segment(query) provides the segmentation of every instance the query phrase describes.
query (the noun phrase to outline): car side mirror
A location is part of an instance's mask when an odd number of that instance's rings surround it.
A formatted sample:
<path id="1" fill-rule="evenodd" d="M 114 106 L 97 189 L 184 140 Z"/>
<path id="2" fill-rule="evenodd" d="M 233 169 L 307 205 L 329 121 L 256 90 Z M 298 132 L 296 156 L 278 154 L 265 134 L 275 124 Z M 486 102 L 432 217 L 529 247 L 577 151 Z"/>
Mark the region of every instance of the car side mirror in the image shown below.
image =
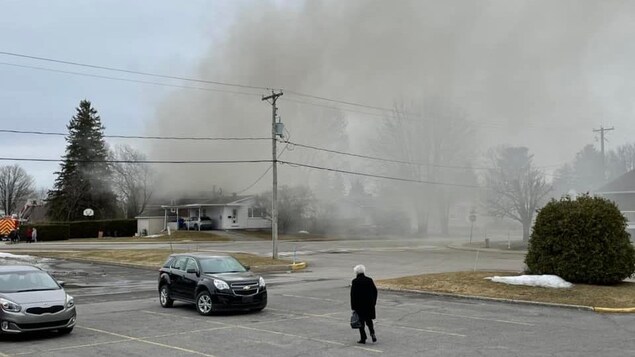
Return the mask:
<path id="1" fill-rule="evenodd" d="M 250 266 L 248 265 L 244 265 L 244 267 L 248 272 L 250 270 Z"/>
<path id="2" fill-rule="evenodd" d="M 188 269 L 185 271 L 189 274 L 194 274 L 198 275 L 199 274 L 197 269 L 191 268 L 189 269 Z"/>
<path id="3" fill-rule="evenodd" d="M 58 284 L 62 287 L 66 286 L 65 285 L 65 282 L 63 281 L 58 281 Z"/>

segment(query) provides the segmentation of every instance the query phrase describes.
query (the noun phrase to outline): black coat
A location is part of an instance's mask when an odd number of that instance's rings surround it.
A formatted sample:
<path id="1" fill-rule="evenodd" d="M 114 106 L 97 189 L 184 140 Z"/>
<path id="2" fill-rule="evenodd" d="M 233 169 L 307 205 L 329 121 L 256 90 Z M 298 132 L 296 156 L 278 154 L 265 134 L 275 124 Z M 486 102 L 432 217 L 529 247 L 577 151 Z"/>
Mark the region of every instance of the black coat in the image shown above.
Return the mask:
<path id="1" fill-rule="evenodd" d="M 357 312 L 361 320 L 376 319 L 375 307 L 377 299 L 377 290 L 373 280 L 363 274 L 359 274 L 356 278 L 352 280 L 352 284 L 350 293 L 351 299 L 351 309 Z"/>

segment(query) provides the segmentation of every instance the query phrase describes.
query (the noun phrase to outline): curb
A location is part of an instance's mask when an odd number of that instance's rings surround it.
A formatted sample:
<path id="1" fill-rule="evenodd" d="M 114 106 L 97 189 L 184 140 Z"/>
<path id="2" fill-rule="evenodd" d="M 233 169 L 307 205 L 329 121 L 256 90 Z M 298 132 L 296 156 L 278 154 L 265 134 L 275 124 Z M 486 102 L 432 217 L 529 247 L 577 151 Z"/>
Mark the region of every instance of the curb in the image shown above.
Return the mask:
<path id="1" fill-rule="evenodd" d="M 581 305 L 560 304 L 556 303 L 537 302 L 524 300 L 520 300 L 496 298 L 468 295 L 436 292 L 420 290 L 405 289 L 385 287 L 378 286 L 378 289 L 383 291 L 400 292 L 410 293 L 441 297 L 449 297 L 462 299 L 509 303 L 510 304 L 520 304 L 538 306 L 555 307 L 588 311 L 596 311 L 594 307 Z"/>
<path id="2" fill-rule="evenodd" d="M 505 250 L 493 248 L 481 248 L 467 247 L 459 245 L 455 245 L 451 244 L 446 246 L 448 248 L 457 250 L 470 251 L 490 252 L 494 253 L 519 254 L 523 255 L 527 254 L 527 251 L 509 250 Z"/>
<path id="3" fill-rule="evenodd" d="M 78 258 L 48 258 L 51 259 L 61 259 L 69 261 L 74 261 L 83 263 L 87 263 L 98 264 L 122 267 L 133 268 L 148 270 L 154 271 L 159 269 L 160 265 L 155 267 L 151 266 L 128 263 L 114 262 L 110 261 L 94 260 Z M 254 272 L 284 272 L 301 270 L 306 268 L 307 264 L 303 262 L 287 265 L 276 265 L 252 266 L 250 270 Z"/>
<path id="4" fill-rule="evenodd" d="M 625 308 L 615 308 L 597 307 L 593 307 L 593 311 L 600 313 L 635 313 L 635 307 Z"/>
<path id="5" fill-rule="evenodd" d="M 307 262 L 298 262 L 293 264 L 281 265 L 274 265 L 252 266 L 251 269 L 252 271 L 257 272 L 290 272 L 302 270 L 307 267 Z"/>
<path id="6" fill-rule="evenodd" d="M 85 263 L 100 264 L 106 265 L 141 269 L 148 270 L 158 270 L 161 265 L 151 266 L 138 264 L 107 261 L 74 257 L 75 258 L 63 258 L 49 257 L 41 256 L 45 258 L 63 260 Z M 258 272 L 291 272 L 305 269 L 309 265 L 305 262 L 296 262 L 296 263 L 280 265 L 273 265 L 251 266 L 251 271 Z M 40 250 L 33 250 L 30 252 L 43 252 Z M 29 251 L 22 251 L 19 253 L 29 253 Z"/>

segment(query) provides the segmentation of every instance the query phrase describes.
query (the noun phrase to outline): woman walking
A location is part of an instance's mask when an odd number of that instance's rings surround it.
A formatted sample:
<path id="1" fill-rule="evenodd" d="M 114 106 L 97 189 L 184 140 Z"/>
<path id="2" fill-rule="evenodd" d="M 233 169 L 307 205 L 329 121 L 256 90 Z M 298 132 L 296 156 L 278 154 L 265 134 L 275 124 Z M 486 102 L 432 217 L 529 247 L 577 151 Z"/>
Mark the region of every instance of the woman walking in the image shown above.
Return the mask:
<path id="1" fill-rule="evenodd" d="M 372 341 L 376 343 L 377 339 L 375 333 L 373 321 L 372 320 L 376 318 L 375 307 L 377 299 L 377 290 L 373 280 L 365 275 L 365 267 L 362 265 L 358 265 L 354 267 L 354 273 L 356 274 L 356 278 L 352 280 L 350 295 L 351 299 L 351 309 L 357 313 L 359 317 L 361 325 L 359 329 L 360 331 L 360 340 L 357 342 L 365 345 L 367 337 L 365 330 L 365 325 L 368 325 L 368 327 Z"/>

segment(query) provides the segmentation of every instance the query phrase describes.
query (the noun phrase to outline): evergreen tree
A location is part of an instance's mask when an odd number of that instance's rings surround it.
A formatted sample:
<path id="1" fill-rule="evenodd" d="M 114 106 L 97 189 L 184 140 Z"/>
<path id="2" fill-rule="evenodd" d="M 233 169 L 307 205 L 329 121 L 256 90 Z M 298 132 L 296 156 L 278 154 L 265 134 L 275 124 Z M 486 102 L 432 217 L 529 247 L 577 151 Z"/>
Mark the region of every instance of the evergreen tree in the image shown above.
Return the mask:
<path id="1" fill-rule="evenodd" d="M 67 127 L 69 134 L 66 138 L 67 144 L 65 155 L 53 189 L 48 193 L 48 215 L 52 220 L 69 221 L 84 219 L 83 211 L 88 208 L 94 210 L 94 219 L 103 219 L 112 218 L 117 214 L 116 198 L 111 188 L 111 168 L 106 161 L 108 157 L 108 149 L 103 137 L 104 128 L 96 111 L 88 100 L 82 100 L 76 109 L 77 113 L 71 120 Z"/>

